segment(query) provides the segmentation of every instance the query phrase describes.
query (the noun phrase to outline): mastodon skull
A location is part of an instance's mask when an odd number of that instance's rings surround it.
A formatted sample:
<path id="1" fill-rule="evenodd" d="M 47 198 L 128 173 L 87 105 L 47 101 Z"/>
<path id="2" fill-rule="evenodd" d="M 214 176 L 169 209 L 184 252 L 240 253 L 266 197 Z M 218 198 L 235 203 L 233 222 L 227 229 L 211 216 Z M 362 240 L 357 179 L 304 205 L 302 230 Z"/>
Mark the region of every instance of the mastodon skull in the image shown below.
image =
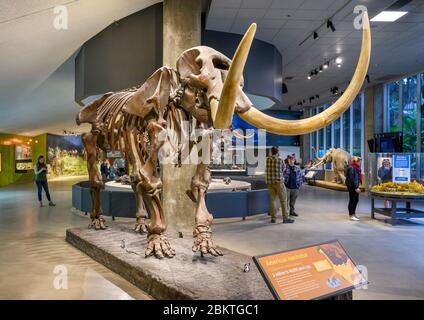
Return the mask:
<path id="1" fill-rule="evenodd" d="M 177 61 L 177 69 L 180 75 L 181 81 L 191 87 L 203 92 L 208 104 L 210 108 L 212 122 L 216 125 L 216 116 L 218 111 L 219 105 L 225 82 L 232 61 L 228 57 L 214 49 L 206 46 L 198 46 L 185 51 L 180 56 Z M 242 76 L 238 85 L 237 95 L 238 95 L 235 105 L 235 112 L 244 112 L 249 108 L 251 103 L 247 97 L 243 92 L 243 88 L 244 82 Z"/>

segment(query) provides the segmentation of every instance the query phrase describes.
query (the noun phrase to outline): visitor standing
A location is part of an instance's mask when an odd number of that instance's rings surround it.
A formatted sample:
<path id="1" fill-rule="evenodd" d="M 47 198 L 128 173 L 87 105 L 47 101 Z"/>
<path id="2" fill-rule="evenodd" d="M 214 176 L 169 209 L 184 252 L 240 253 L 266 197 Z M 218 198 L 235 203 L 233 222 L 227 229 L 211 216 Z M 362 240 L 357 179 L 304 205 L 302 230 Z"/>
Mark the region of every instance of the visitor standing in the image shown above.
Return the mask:
<path id="1" fill-rule="evenodd" d="M 121 158 L 117 159 L 115 161 L 117 168 L 117 174 L 118 176 L 122 176 L 126 174 L 126 168 L 125 159 Z"/>
<path id="2" fill-rule="evenodd" d="M 276 223 L 276 214 L 275 201 L 278 196 L 280 201 L 283 218 L 283 223 L 293 223 L 294 221 L 289 216 L 287 210 L 287 196 L 286 189 L 282 180 L 282 173 L 284 169 L 284 164 L 283 160 L 279 156 L 278 151 L 278 147 L 271 147 L 271 155 L 267 157 L 266 164 L 266 182 L 269 193 L 270 205 L 271 223 Z"/>
<path id="3" fill-rule="evenodd" d="M 287 191 L 287 199 L 289 210 L 290 216 L 299 216 L 295 211 L 295 205 L 297 198 L 299 194 L 299 189 L 303 183 L 304 175 L 304 171 L 296 164 L 296 160 L 293 155 L 289 155 L 287 159 L 287 165 L 283 171 L 284 181 Z"/>
<path id="4" fill-rule="evenodd" d="M 387 159 L 383 159 L 381 167 L 378 170 L 377 174 L 379 182 L 380 183 L 384 183 L 391 182 L 392 180 L 392 168 L 391 164 L 390 159 L 386 158 Z M 384 208 L 388 208 L 389 206 L 389 202 L 388 200 L 384 200 Z"/>
<path id="5" fill-rule="evenodd" d="M 100 167 L 100 169 L 103 181 L 106 182 L 108 180 L 109 174 L 109 167 L 108 160 L 106 159 L 104 159 Z"/>
<path id="6" fill-rule="evenodd" d="M 50 196 L 47 178 L 47 166 L 45 162 L 45 159 L 43 155 L 39 155 L 36 165 L 34 167 L 35 178 L 35 182 L 37 186 L 38 195 L 38 199 L 40 204 L 40 208 L 44 206 L 42 200 L 42 188 L 45 191 L 47 199 L 49 202 L 49 206 L 55 206 L 55 205 L 52 201 Z"/>
<path id="7" fill-rule="evenodd" d="M 346 184 L 349 194 L 349 201 L 348 208 L 350 220 L 355 221 L 359 221 L 359 219 L 356 215 L 356 211 L 357 205 L 359 201 L 359 195 L 361 191 L 362 178 L 361 165 L 362 160 L 360 157 L 354 156 L 351 161 L 351 163 L 346 170 Z"/>

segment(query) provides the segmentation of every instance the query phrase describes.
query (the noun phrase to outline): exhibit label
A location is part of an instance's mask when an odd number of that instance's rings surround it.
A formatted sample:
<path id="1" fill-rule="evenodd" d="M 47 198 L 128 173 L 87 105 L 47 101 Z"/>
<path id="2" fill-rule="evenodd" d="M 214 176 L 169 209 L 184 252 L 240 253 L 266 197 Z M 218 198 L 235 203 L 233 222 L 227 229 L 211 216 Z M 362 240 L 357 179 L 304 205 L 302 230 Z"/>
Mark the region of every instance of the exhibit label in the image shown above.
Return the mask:
<path id="1" fill-rule="evenodd" d="M 367 282 L 355 264 L 337 239 L 329 242 L 314 245 L 298 249 L 259 256 L 253 258 L 272 293 L 276 299 L 287 300 L 306 300 L 323 298 L 347 292 L 358 286 Z"/>
<path id="2" fill-rule="evenodd" d="M 409 155 L 393 155 L 393 182 L 400 183 L 407 183 L 411 181 L 411 156 Z"/>

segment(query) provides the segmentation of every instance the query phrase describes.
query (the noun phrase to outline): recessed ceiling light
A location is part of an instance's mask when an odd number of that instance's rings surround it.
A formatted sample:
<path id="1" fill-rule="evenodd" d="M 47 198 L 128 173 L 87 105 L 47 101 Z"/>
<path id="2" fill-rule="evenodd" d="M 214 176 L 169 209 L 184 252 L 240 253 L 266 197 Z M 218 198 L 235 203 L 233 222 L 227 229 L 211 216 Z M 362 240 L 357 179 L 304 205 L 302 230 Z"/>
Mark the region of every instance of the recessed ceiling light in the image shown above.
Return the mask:
<path id="1" fill-rule="evenodd" d="M 371 19 L 372 22 L 393 22 L 397 20 L 409 12 L 405 11 L 383 11 Z"/>

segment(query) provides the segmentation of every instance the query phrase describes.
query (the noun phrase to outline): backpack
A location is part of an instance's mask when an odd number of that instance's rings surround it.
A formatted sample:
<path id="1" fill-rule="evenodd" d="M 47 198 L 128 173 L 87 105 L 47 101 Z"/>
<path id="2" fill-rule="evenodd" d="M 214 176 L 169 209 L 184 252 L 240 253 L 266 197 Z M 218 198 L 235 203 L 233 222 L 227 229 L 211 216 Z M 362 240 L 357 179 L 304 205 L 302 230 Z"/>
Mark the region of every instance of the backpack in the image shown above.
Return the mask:
<path id="1" fill-rule="evenodd" d="M 355 169 L 351 166 L 349 164 L 345 170 L 345 175 L 346 179 L 345 180 L 345 184 L 348 188 L 352 188 L 354 187 L 353 183 L 354 183 L 351 179 L 355 173 L 354 171 L 352 175 L 352 171 L 349 170 L 351 170 L 355 171 Z"/>

